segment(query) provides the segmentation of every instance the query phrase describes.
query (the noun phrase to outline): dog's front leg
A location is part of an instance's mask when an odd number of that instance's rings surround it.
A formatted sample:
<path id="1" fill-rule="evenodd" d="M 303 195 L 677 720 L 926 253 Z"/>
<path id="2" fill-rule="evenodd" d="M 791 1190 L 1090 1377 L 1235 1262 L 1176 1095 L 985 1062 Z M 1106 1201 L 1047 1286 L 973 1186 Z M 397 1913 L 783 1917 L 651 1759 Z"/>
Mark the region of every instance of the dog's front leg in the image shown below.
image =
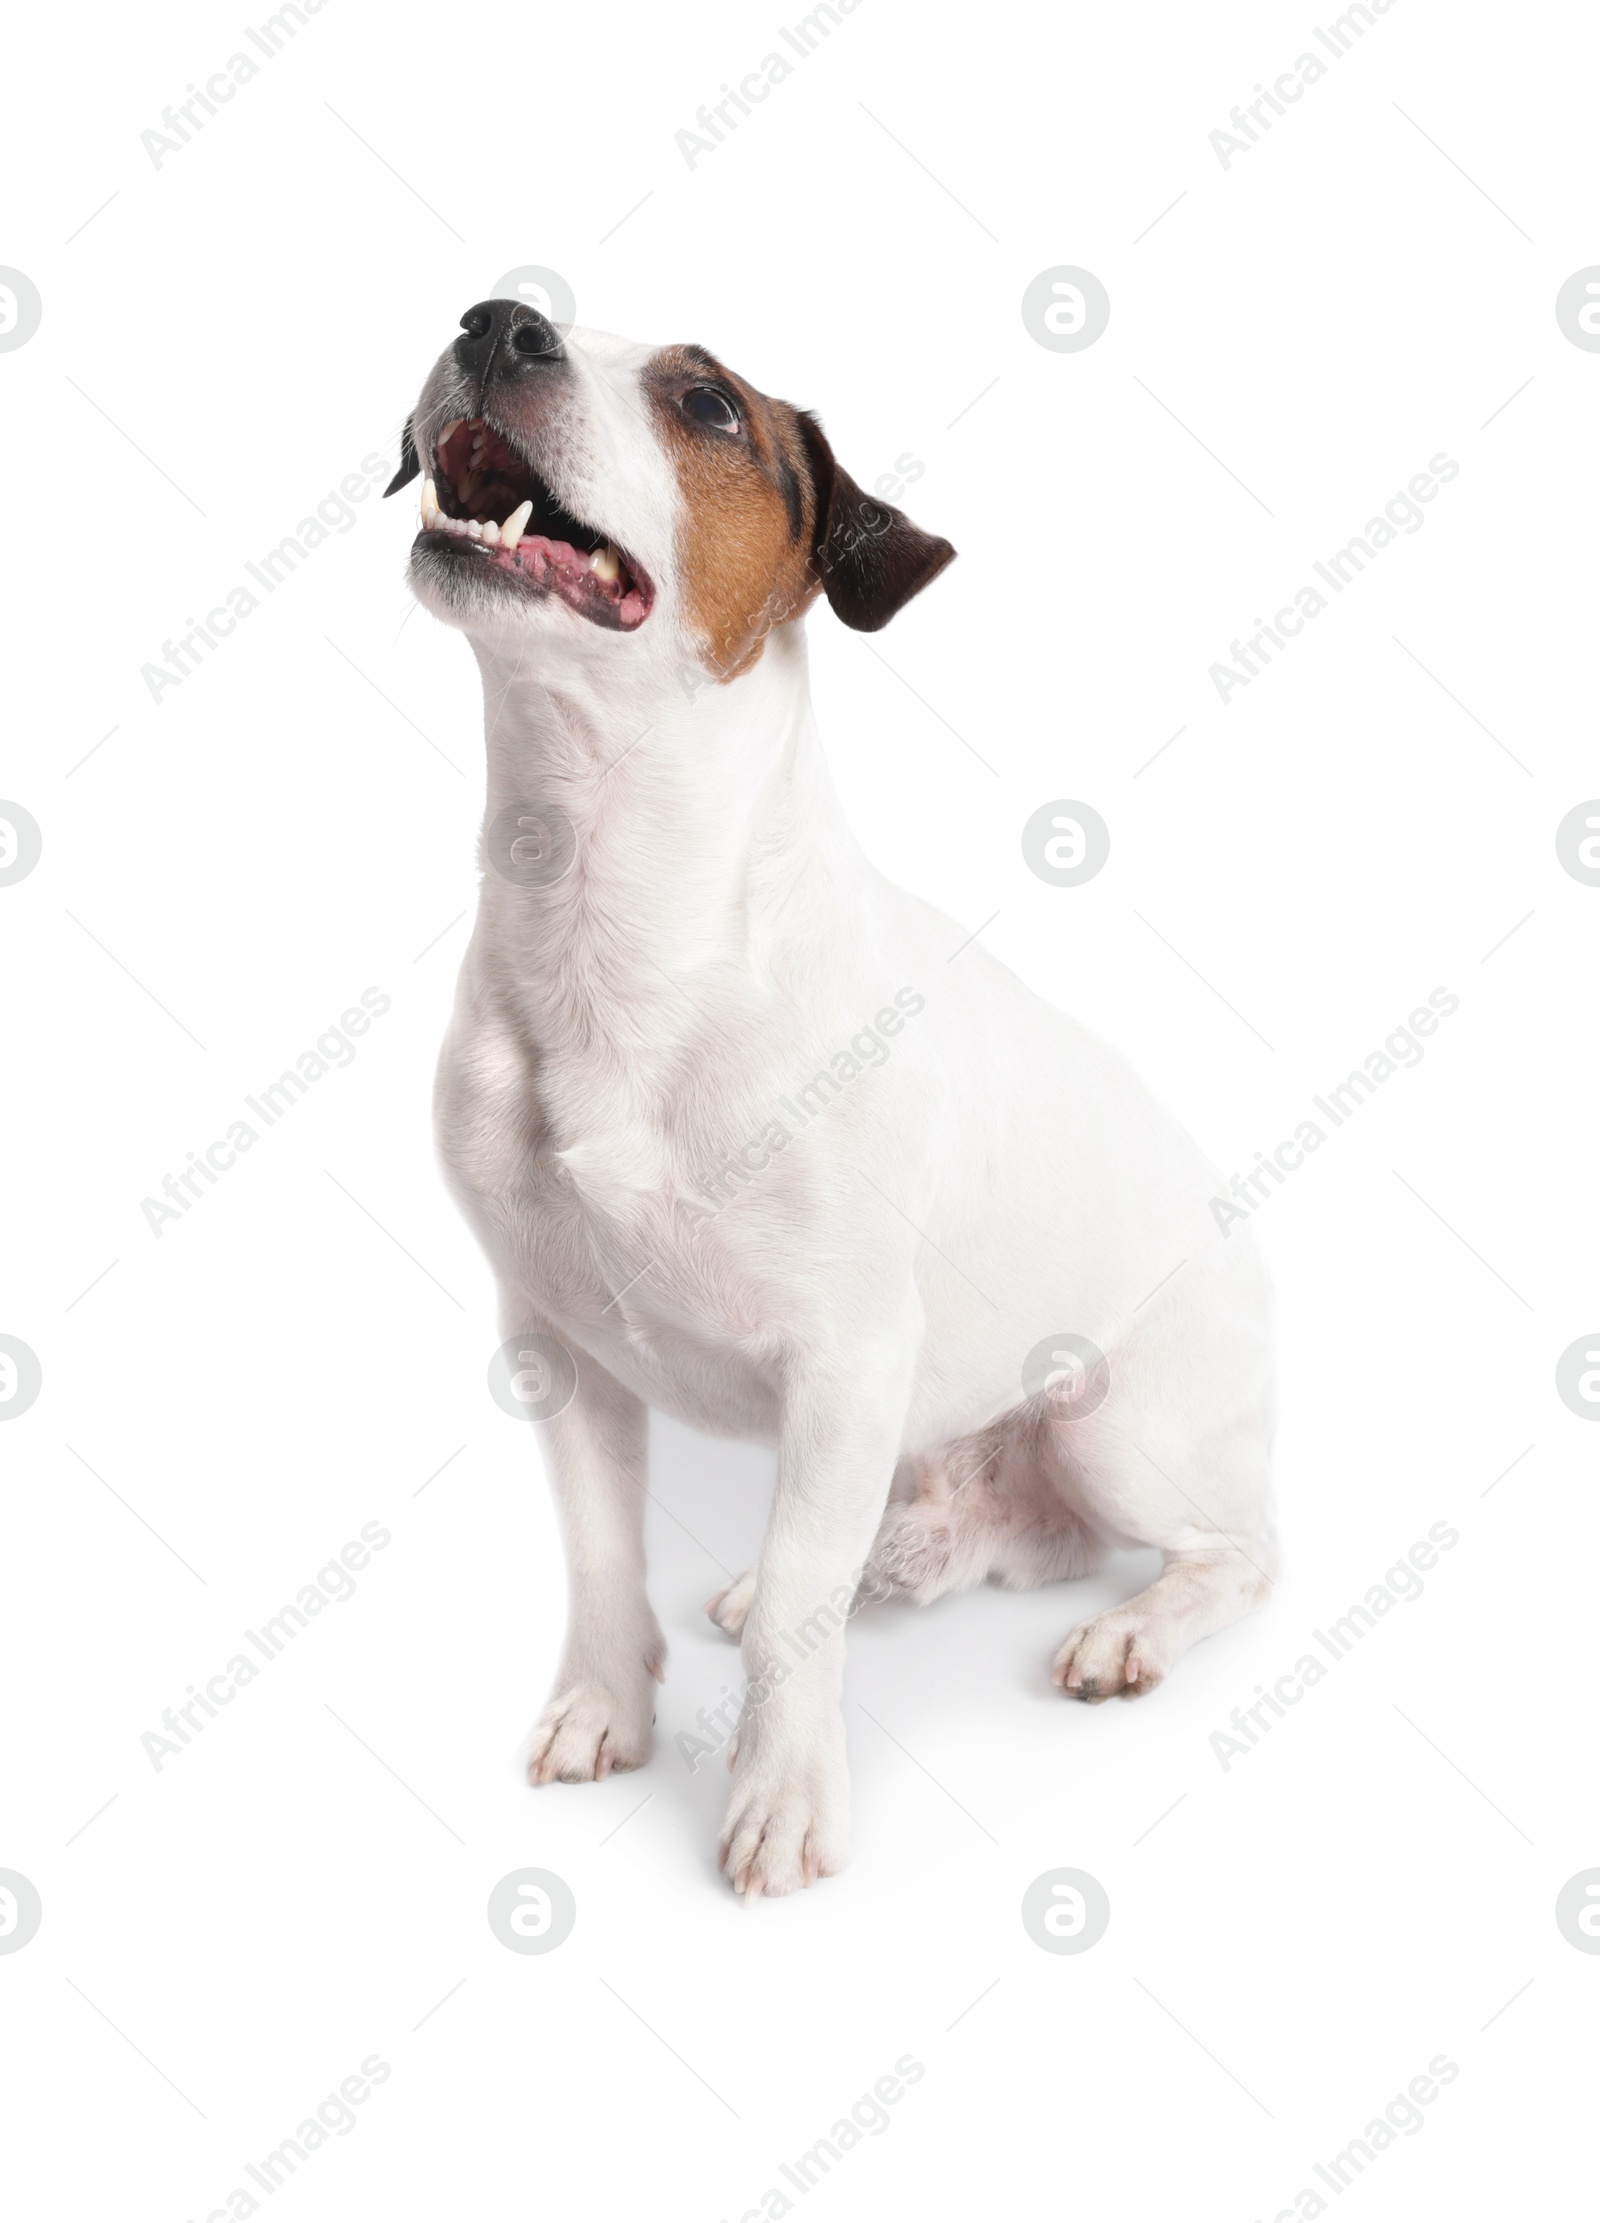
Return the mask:
<path id="1" fill-rule="evenodd" d="M 742 1641 L 748 1685 L 733 1756 L 734 1784 L 722 1832 L 721 1865 L 736 1890 L 754 1895 L 787 1893 L 841 1868 L 848 1858 L 848 1784 L 841 1705 L 846 1626 L 889 1491 L 903 1427 L 911 1372 L 910 1352 L 880 1350 L 870 1358 L 857 1352 L 844 1370 L 807 1371 L 787 1389 L 780 1433 L 776 1494 Z"/>
<path id="2" fill-rule="evenodd" d="M 528 1776 L 532 1784 L 600 1780 L 613 1771 L 642 1766 L 650 1749 L 655 1683 L 663 1677 L 666 1646 L 646 1594 L 643 1540 L 647 1422 L 646 1406 L 582 1351 L 573 1350 L 578 1384 L 565 1408 L 537 1425 L 552 1483 L 566 1551 L 569 1585 L 568 1624 L 559 1671 L 529 1747 Z"/>

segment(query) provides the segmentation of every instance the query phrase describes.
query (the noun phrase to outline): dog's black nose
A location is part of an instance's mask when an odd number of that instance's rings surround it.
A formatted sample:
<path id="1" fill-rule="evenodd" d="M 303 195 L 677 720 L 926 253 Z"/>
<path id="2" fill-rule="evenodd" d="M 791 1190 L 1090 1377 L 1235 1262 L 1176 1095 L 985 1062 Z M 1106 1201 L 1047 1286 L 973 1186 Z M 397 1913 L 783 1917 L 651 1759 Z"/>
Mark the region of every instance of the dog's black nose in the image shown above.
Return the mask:
<path id="1" fill-rule="evenodd" d="M 462 369 L 480 380 L 514 378 L 566 359 L 560 332 L 543 314 L 523 302 L 494 298 L 476 304 L 461 316 L 462 335 L 454 344 L 454 356 Z"/>

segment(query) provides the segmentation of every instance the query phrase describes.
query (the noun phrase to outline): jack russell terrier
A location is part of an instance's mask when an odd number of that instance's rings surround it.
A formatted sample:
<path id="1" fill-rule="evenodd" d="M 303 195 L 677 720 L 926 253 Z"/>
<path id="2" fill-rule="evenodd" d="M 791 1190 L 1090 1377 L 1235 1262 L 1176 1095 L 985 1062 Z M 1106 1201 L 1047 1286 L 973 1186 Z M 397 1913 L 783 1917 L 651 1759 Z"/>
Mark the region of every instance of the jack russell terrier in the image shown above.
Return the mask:
<path id="1" fill-rule="evenodd" d="M 1053 1662 L 1060 1690 L 1091 1702 L 1153 1689 L 1188 1646 L 1260 1605 L 1273 1581 L 1269 1286 L 1248 1230 L 1218 1231 L 1213 1168 L 1115 1052 L 1046 1005 L 938 910 L 883 880 L 856 843 L 831 787 L 811 715 L 802 617 L 820 596 L 850 628 L 874 632 L 943 571 L 955 552 L 850 479 L 813 416 L 763 394 L 697 345 L 652 347 L 553 324 L 520 301 L 474 306 L 422 389 L 393 486 L 424 480 L 409 580 L 422 603 L 471 642 L 486 693 L 487 800 L 481 901 L 437 1075 L 436 1124 L 447 1178 L 497 1274 L 505 1348 L 533 1374 L 541 1353 L 563 1384 L 536 1405 L 570 1567 L 570 1619 L 558 1676 L 530 1748 L 532 1783 L 590 1781 L 646 1761 L 666 1646 L 645 1589 L 647 1407 L 701 1430 L 775 1445 L 778 1482 L 760 1561 L 707 1609 L 742 1645 L 747 1678 L 720 1862 L 738 1892 L 782 1894 L 840 1869 L 848 1853 L 843 1627 L 860 1602 L 895 1593 L 924 1603 L 987 1579 L 1018 1589 L 1093 1571 L 1109 1545 L 1156 1547 L 1162 1571 L 1141 1594 L 1071 1630 Z"/>

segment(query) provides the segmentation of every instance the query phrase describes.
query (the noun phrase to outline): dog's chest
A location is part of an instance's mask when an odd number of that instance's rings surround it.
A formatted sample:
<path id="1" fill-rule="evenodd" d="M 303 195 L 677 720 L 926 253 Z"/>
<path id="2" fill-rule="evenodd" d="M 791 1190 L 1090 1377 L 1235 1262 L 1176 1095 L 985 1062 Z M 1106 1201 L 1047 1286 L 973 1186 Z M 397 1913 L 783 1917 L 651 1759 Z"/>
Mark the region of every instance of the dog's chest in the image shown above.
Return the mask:
<path id="1" fill-rule="evenodd" d="M 457 1194 L 499 1275 L 648 1401 L 705 1428 L 765 1433 L 772 1405 L 762 1360 L 770 1355 L 762 1294 L 727 1243 L 683 1207 L 688 1188 L 670 1118 L 658 1113 L 637 1083 L 624 1087 L 606 1061 L 537 1054 L 514 1024 L 485 1021 L 454 1031 L 440 1070 L 436 1116 L 441 1152 Z"/>

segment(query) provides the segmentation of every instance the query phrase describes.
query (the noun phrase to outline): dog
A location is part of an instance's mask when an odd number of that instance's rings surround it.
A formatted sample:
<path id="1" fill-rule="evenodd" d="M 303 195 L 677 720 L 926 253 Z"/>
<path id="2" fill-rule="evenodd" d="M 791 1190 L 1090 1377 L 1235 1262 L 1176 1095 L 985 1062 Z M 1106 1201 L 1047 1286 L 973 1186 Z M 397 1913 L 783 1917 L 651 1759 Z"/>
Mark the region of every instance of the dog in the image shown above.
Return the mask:
<path id="1" fill-rule="evenodd" d="M 739 1893 L 784 1894 L 839 1870 L 849 1855 L 843 1682 L 845 1625 L 861 1602 L 891 1593 L 924 1603 L 987 1579 L 1019 1589 L 1093 1571 L 1110 1545 L 1156 1547 L 1162 1570 L 1142 1593 L 1071 1630 L 1053 1661 L 1056 1686 L 1085 1701 L 1151 1691 L 1186 1647 L 1261 1605 L 1273 1583 L 1271 1293 L 1250 1235 L 1212 1217 L 1219 1177 L 1116 1053 L 1040 1000 L 955 923 L 874 871 L 846 824 L 825 769 L 809 702 L 803 619 L 820 599 L 850 628 L 875 632 L 944 571 L 955 551 L 848 476 L 815 416 L 766 395 L 698 345 L 646 346 L 554 323 L 523 302 L 487 300 L 467 311 L 408 420 L 393 491 L 420 477 L 422 516 L 408 571 L 417 598 L 472 645 L 486 698 L 487 798 L 480 904 L 437 1074 L 435 1127 L 445 1176 L 495 1270 L 503 1335 L 534 1397 L 570 1568 L 570 1616 L 558 1675 L 529 1750 L 532 1783 L 588 1781 L 645 1763 L 667 1650 L 645 1584 L 646 1420 L 652 1404 L 699 1430 L 775 1445 L 777 1486 L 759 1563 L 707 1609 L 742 1645 L 747 1678 L 719 1865 Z"/>

